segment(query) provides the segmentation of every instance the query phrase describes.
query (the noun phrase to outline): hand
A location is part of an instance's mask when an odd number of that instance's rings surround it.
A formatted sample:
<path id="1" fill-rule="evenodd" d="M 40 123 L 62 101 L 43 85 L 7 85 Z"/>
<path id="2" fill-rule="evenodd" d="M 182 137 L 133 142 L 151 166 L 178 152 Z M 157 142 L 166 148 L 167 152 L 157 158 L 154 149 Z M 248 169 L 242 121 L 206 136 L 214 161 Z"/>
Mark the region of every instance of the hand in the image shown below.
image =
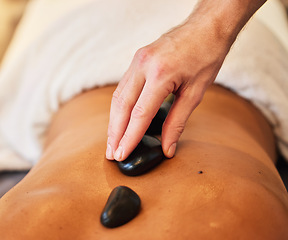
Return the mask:
<path id="1" fill-rule="evenodd" d="M 162 36 L 155 42 L 137 51 L 129 68 L 120 82 L 113 95 L 111 106 L 106 157 L 108 159 L 125 160 L 137 145 L 145 133 L 151 121 L 157 112 L 164 99 L 171 93 L 175 94 L 176 98 L 163 126 L 162 135 L 162 146 L 164 154 L 169 158 L 173 157 L 178 139 L 183 131 L 187 120 L 191 113 L 200 102 L 208 85 L 213 82 L 231 45 L 221 39 L 217 39 L 217 34 L 204 26 L 185 24 Z"/>
<path id="2" fill-rule="evenodd" d="M 118 86 L 113 95 L 111 106 L 106 155 L 107 159 L 115 159 L 119 161 L 126 159 L 142 138 L 151 121 L 165 98 L 169 93 L 173 93 L 177 96 L 162 127 L 162 146 L 164 154 L 169 158 L 175 154 L 176 144 L 185 126 L 186 121 L 194 109 L 200 102 L 208 85 L 213 82 L 231 46 L 242 28 L 250 18 L 266 0 L 250 1 L 241 1 L 237 0 L 225 1 L 220 0 L 208 1 L 199 1 L 197 7 L 184 24 L 165 34 L 153 43 L 137 51 L 131 64 Z"/>

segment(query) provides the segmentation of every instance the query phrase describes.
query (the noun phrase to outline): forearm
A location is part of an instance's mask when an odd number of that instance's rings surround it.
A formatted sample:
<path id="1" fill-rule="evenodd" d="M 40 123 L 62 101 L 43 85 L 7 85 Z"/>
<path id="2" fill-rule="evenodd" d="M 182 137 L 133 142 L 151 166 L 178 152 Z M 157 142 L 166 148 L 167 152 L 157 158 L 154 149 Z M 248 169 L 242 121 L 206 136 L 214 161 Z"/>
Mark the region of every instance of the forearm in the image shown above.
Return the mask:
<path id="1" fill-rule="evenodd" d="M 201 25 L 206 25 L 210 27 L 211 34 L 218 40 L 222 39 L 231 43 L 232 44 L 240 31 L 257 10 L 267 1 L 265 0 L 215 0 L 211 1 L 207 0 L 199 1 L 198 5 L 193 12 L 188 18 L 186 24 L 189 25 L 197 23 Z"/>
<path id="2" fill-rule="evenodd" d="M 200 0 L 194 10 L 182 25 L 181 24 L 162 36 L 173 40 L 168 42 L 179 47 L 174 47 L 173 56 L 175 59 L 175 49 L 183 60 L 187 55 L 189 59 L 188 62 L 192 63 L 191 58 L 196 58 L 201 56 L 201 61 L 205 62 L 210 69 L 213 69 L 213 64 L 215 68 L 215 78 L 226 56 L 240 31 L 254 14 L 267 0 L 217 0 L 213 1 L 209 0 Z M 212 80 L 213 78 L 213 74 L 209 73 Z M 193 68 L 195 72 L 195 62 Z"/>
<path id="3" fill-rule="evenodd" d="M 252 16 L 267 0 L 221 0 L 211 1 L 203 0 L 205 1 L 200 1 L 194 12 L 190 15 L 187 21 L 187 25 L 193 24 L 198 21 L 201 24 L 206 24 L 210 27 L 211 33 L 215 39 L 220 41 L 223 40 L 228 44 L 232 45 L 236 38 L 238 34 L 244 26 Z"/>

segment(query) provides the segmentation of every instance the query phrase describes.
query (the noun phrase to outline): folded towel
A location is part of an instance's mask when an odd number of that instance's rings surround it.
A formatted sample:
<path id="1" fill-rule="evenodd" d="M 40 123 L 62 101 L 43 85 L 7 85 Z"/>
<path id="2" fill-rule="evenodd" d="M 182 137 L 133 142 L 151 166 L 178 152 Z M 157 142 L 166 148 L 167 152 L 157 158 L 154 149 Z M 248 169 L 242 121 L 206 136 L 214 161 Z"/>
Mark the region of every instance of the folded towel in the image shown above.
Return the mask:
<path id="1" fill-rule="evenodd" d="M 46 131 L 52 116 L 58 110 L 59 106 L 84 90 L 118 82 L 129 65 L 136 50 L 152 42 L 169 29 L 182 22 L 191 12 L 197 1 L 185 0 L 176 1 L 172 0 L 147 0 L 143 1 L 125 0 L 60 0 L 56 1 L 40 0 L 31 2 L 9 50 L 4 60 L 0 74 L 0 170 L 27 169 L 34 165 L 41 156 Z M 283 154 L 288 158 L 288 82 L 287 78 L 288 74 L 288 48 L 274 30 L 272 32 L 265 22 L 256 16 L 241 33 L 228 56 L 216 80 L 220 84 L 230 88 L 256 105 L 272 124 Z M 275 11 L 275 15 L 280 16 L 279 11 Z M 29 38 L 22 39 L 28 34 Z"/>

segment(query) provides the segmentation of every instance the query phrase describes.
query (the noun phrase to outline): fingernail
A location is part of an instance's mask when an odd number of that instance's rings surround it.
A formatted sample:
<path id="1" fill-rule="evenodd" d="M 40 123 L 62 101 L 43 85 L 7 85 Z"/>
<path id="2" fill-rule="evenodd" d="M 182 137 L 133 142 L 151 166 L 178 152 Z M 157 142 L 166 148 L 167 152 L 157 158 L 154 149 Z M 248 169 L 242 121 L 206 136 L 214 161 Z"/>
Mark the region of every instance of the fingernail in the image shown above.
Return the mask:
<path id="1" fill-rule="evenodd" d="M 173 143 L 169 148 L 168 153 L 167 155 L 169 155 L 166 157 L 171 158 L 174 156 L 176 149 L 176 143 Z"/>
<path id="2" fill-rule="evenodd" d="M 123 150 L 122 146 L 119 146 L 114 155 L 114 159 L 117 161 L 120 161 L 122 158 Z"/>
<path id="3" fill-rule="evenodd" d="M 113 160 L 114 159 L 111 145 L 109 144 L 107 144 L 106 154 L 106 158 L 110 160 Z"/>

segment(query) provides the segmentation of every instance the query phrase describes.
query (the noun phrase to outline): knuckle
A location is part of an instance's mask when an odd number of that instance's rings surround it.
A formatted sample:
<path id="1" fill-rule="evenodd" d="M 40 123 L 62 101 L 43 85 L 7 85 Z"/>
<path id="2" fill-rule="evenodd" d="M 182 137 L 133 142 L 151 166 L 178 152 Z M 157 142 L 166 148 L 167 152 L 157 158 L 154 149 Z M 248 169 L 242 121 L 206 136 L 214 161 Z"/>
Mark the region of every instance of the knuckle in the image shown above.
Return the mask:
<path id="1" fill-rule="evenodd" d="M 136 104 L 133 109 L 131 115 L 131 117 L 137 119 L 141 118 L 145 118 L 147 115 L 147 111 L 145 111 L 145 109 L 141 106 Z"/>
<path id="2" fill-rule="evenodd" d="M 112 127 L 113 126 L 109 127 L 108 131 L 108 135 L 109 139 L 113 139 L 116 138 L 117 135 L 115 131 Z"/>
<path id="3" fill-rule="evenodd" d="M 203 98 L 203 94 L 199 94 L 201 93 L 197 94 L 193 97 L 193 103 L 194 107 L 197 107 L 201 102 Z"/>
<path id="4" fill-rule="evenodd" d="M 174 75 L 174 73 L 172 67 L 171 67 L 169 62 L 161 56 L 156 56 L 153 60 L 151 65 L 151 69 L 152 77 L 160 81 L 167 80 L 168 75 L 170 77 Z"/>
<path id="5" fill-rule="evenodd" d="M 140 64 L 144 64 L 150 57 L 152 55 L 151 50 L 147 47 L 143 47 L 145 48 L 141 48 L 138 50 L 137 51 L 135 55 L 137 59 Z"/>
<path id="6" fill-rule="evenodd" d="M 184 98 L 185 96 L 190 101 L 192 109 L 196 108 L 201 102 L 203 98 L 205 90 L 202 86 L 194 86 L 193 84 L 189 84 L 184 88 L 182 90 L 181 94 Z"/>
<path id="7" fill-rule="evenodd" d="M 157 89 L 162 93 L 167 96 L 171 93 L 175 93 L 177 91 L 178 87 L 177 81 L 176 80 L 172 78 L 172 79 L 164 77 L 159 77 L 159 76 L 150 80 L 152 81 L 150 82 L 151 86 L 153 86 L 154 89 Z"/>
<path id="8" fill-rule="evenodd" d="M 116 108 L 122 111 L 125 110 L 129 108 L 129 105 L 125 98 L 119 94 L 120 93 L 116 90 L 115 90 L 112 96 L 112 100 L 113 104 L 114 104 L 118 107 Z"/>
<path id="9" fill-rule="evenodd" d="M 155 61 L 151 70 L 151 78 L 149 79 L 155 86 L 159 86 L 162 89 L 168 90 L 169 93 L 176 91 L 178 89 L 182 82 L 182 78 L 176 75 L 176 71 L 174 71 L 173 67 L 166 63 L 165 62 Z"/>
<path id="10" fill-rule="evenodd" d="M 113 103 L 117 103 L 118 99 L 120 95 L 119 91 L 117 89 L 113 92 L 112 97 L 112 101 Z"/>
<path id="11" fill-rule="evenodd" d="M 168 94 L 167 95 L 171 93 L 173 93 L 177 91 L 178 87 L 176 82 L 175 81 L 171 81 L 166 84 L 165 85 L 164 91 L 165 89 Z"/>
<path id="12" fill-rule="evenodd" d="M 178 136 L 179 135 L 180 136 L 183 132 L 185 127 L 185 123 L 176 123 L 178 124 L 174 126 L 174 129 Z"/>
<path id="13" fill-rule="evenodd" d="M 158 63 L 153 63 L 153 77 L 154 81 L 156 81 L 161 84 L 162 82 L 162 84 L 166 82 L 165 79 L 166 81 L 165 74 L 167 74 L 168 70 L 163 63 L 160 63 L 156 62 Z"/>
<path id="14" fill-rule="evenodd" d="M 167 62 L 159 61 L 159 60 L 155 62 L 154 65 L 155 76 L 157 77 L 161 77 L 164 74 L 170 71 L 170 67 L 169 64 L 165 63 Z"/>

